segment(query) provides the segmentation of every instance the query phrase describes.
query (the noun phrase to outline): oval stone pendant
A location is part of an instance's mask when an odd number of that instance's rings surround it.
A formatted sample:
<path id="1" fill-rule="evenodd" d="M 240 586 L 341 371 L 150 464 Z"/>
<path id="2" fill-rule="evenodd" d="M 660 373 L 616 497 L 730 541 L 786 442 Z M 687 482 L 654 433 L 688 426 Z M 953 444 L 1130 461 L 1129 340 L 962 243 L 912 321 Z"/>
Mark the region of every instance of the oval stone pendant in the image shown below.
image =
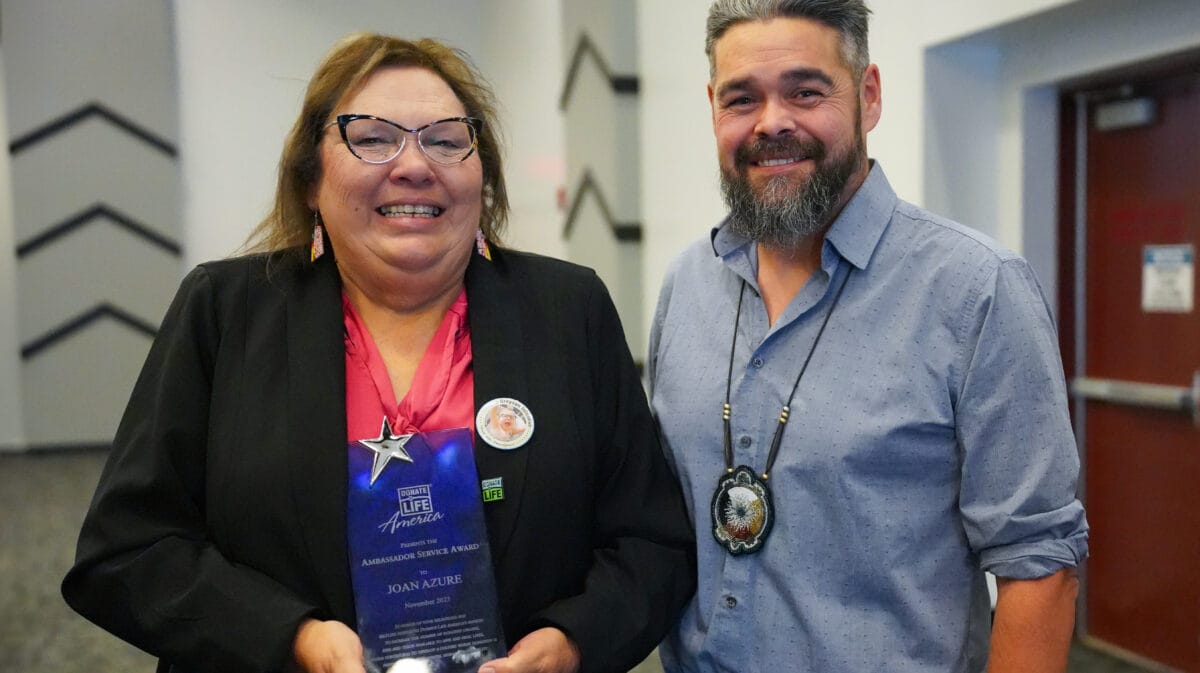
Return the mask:
<path id="1" fill-rule="evenodd" d="M 742 465 L 722 475 L 712 498 L 711 510 L 713 525 L 713 535 L 717 542 L 733 555 L 755 553 L 761 549 L 773 525 L 774 513 L 770 491 L 766 483 L 748 466 Z"/>

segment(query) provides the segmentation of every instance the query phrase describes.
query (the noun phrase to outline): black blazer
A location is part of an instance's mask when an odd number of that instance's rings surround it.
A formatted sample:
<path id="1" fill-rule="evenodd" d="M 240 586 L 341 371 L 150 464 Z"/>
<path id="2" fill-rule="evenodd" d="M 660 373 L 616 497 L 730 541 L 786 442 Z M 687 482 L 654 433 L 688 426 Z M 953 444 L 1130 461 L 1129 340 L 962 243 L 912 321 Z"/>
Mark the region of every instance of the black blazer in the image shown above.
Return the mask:
<path id="1" fill-rule="evenodd" d="M 347 490 L 344 353 L 340 278 L 330 253 L 312 264 L 291 253 L 206 263 L 189 273 L 168 312 L 132 394 L 79 539 L 76 563 L 63 582 L 63 596 L 83 616 L 160 658 L 160 671 L 279 671 L 289 663 L 295 629 L 306 616 L 355 624 L 344 516 Z M 625 671 L 656 646 L 694 589 L 693 535 L 677 482 L 664 461 L 644 394 L 609 295 L 593 272 L 565 262 L 495 249 L 492 262 L 473 254 L 466 277 L 477 406 L 500 396 L 524 401 L 537 420 L 533 438 L 521 449 L 500 452 L 477 440 L 475 454 L 480 478 L 503 477 L 505 499 L 484 504 L 506 637 L 509 643 L 546 624 L 560 627 L 580 646 L 583 671 Z"/>

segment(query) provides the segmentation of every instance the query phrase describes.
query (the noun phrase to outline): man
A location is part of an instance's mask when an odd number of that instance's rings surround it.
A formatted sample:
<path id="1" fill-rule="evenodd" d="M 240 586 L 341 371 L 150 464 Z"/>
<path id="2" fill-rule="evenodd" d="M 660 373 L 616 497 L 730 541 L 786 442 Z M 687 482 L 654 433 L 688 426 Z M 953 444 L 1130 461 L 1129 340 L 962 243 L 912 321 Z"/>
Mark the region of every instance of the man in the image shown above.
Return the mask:
<path id="1" fill-rule="evenodd" d="M 867 9 L 861 0 L 718 0 L 710 9 L 706 49 L 710 62 L 709 95 L 728 219 L 674 261 L 661 292 L 648 354 L 653 406 L 694 516 L 698 542 L 699 592 L 660 651 L 667 671 L 963 672 L 1064 671 L 1074 615 L 1075 567 L 1087 555 L 1087 525 L 1075 494 L 1078 466 L 1052 318 L 1027 262 L 978 233 L 897 199 L 879 164 L 867 159 L 864 139 L 881 117 L 880 72 L 867 56 Z M 999 577 L 993 625 L 984 570 Z"/>

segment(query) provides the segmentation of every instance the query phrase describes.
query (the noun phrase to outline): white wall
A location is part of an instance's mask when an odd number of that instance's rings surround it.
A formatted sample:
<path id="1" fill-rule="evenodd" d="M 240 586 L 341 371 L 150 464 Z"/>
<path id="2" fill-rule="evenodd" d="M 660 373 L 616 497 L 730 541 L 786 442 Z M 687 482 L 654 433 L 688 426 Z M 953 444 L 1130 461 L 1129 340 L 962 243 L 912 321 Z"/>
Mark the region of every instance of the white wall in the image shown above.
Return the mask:
<path id="1" fill-rule="evenodd" d="M 1200 4 L 1191 0 L 1091 0 L 1070 4 L 987 31 L 976 33 L 930 50 L 928 61 L 939 68 L 960 58 L 964 52 L 991 51 L 994 62 L 982 68 L 967 67 L 962 69 L 988 96 L 964 96 L 949 80 L 933 80 L 927 88 L 930 101 L 960 99 L 962 104 L 928 109 L 942 130 L 941 147 L 984 147 L 994 161 L 979 164 L 964 152 L 938 153 L 926 143 L 927 176 L 941 175 L 927 183 L 925 193 L 930 206 L 989 232 L 1030 259 L 1050 297 L 1056 296 L 1056 276 L 1057 99 L 1055 92 L 1061 83 L 1200 45 Z M 984 197 L 974 202 L 951 196 L 968 177 L 986 190 Z M 980 116 L 989 119 L 982 131 L 970 126 Z M 981 176 L 980 166 L 993 165 L 992 177 Z"/>
<path id="2" fill-rule="evenodd" d="M 340 35 L 366 26 L 352 17 L 396 15 L 395 23 L 372 21 L 370 27 L 410 36 L 432 35 L 466 48 L 496 87 L 503 105 L 513 216 L 509 239 L 518 247 L 561 256 L 568 254 L 557 232 L 562 219 L 554 193 L 565 186 L 562 119 L 556 107 L 562 69 L 561 9 L 555 0 L 508 0 L 483 4 L 432 0 L 406 3 L 402 12 L 390 0 L 360 0 L 352 13 L 333 0 L 189 3 L 174 1 L 179 50 L 187 262 L 223 256 L 235 249 L 270 204 L 279 145 L 296 112 L 303 86 L 323 51 Z M 1021 109 L 1025 95 L 994 87 L 1015 78 L 1007 62 L 1029 52 L 1021 48 L 972 43 L 970 36 L 1068 5 L 1103 15 L 1121 4 L 1105 0 L 909 1 L 903 3 L 874 1 L 871 38 L 872 58 L 883 72 L 884 115 L 868 142 L 869 153 L 882 161 L 898 193 L 913 202 L 939 207 L 951 193 L 955 203 L 971 205 L 948 213 L 994 235 L 1013 248 L 1022 249 L 1024 220 Z M 637 59 L 641 88 L 641 218 L 643 222 L 644 319 L 651 315 L 661 277 L 672 255 L 715 223 L 725 211 L 719 195 L 705 86 L 708 77 L 702 39 L 708 3 L 691 0 L 637 2 Z M 974 85 L 974 95 L 942 95 L 946 87 L 925 83 L 929 51 L 952 40 L 964 40 L 954 59 L 934 65 L 938 83 L 953 81 L 942 66 L 959 67 L 960 83 Z M 999 102 L 974 118 L 956 117 L 935 126 L 936 138 L 926 139 L 937 110 L 958 110 L 971 100 Z M 1154 13 L 1155 2 L 1126 3 L 1136 24 Z M 940 157 L 927 169 L 928 156 L 941 145 L 961 161 Z M 1033 33 L 1040 39 L 1057 40 L 1056 36 Z"/>
<path id="3" fill-rule="evenodd" d="M 25 439 L 21 412 L 22 408 L 19 392 L 21 388 L 20 348 L 17 329 L 16 246 L 11 188 L 11 170 L 8 152 L 0 152 L 0 450 L 16 448 L 24 445 Z M 0 100 L 0 130 L 5 138 L 11 138 L 4 100 Z M 0 97 L 4 97 L 5 87 L 3 53 L 0 51 Z"/>
<path id="4" fill-rule="evenodd" d="M 871 57 L 881 68 L 884 105 L 881 122 L 868 138 L 868 153 L 881 161 L 899 196 L 960 220 L 995 237 L 1031 259 L 1052 302 L 1055 295 L 1056 113 L 1058 84 L 1091 73 L 1200 45 L 1200 4 L 1192 0 L 1010 0 L 1002 4 L 984 0 L 909 0 L 903 3 L 872 0 Z M 670 259 L 685 245 L 708 230 L 724 213 L 717 186 L 716 165 L 704 89 L 707 73 L 703 50 L 703 24 L 708 4 L 684 0 L 665 0 L 638 5 L 643 86 L 643 138 L 671 138 L 670 152 L 642 153 L 643 207 L 646 230 L 644 315 L 649 325 L 658 285 Z M 644 140 L 645 148 L 663 147 L 666 143 Z"/>
<path id="5" fill-rule="evenodd" d="M 884 114 L 868 142 L 869 153 L 881 161 L 900 196 L 957 217 L 1023 252 L 1027 217 L 1044 215 L 1046 204 L 1024 204 L 1022 195 L 1044 186 L 1047 175 L 1025 167 L 1026 106 L 1053 101 L 1043 89 L 1040 100 L 1028 83 L 1066 72 L 1032 44 L 1092 44 L 1093 56 L 1107 49 L 1110 63 L 1135 57 L 1136 50 L 1088 40 L 1088 32 L 1054 28 L 1056 12 L 1073 12 L 1109 29 L 1120 44 L 1140 41 L 1143 54 L 1163 49 L 1154 30 L 1139 32 L 1126 27 L 1167 22 L 1187 33 L 1188 21 L 1171 20 L 1168 5 L 1190 16 L 1192 3 L 1182 0 L 1151 0 L 1134 4 L 1117 0 L 908 1 L 900 3 L 874 0 L 871 33 L 872 58 L 883 72 Z M 304 83 L 324 50 L 343 33 L 363 27 L 335 0 L 174 2 L 179 48 L 187 262 L 230 254 L 270 205 L 279 145 L 296 112 Z M 563 71 L 561 7 L 557 0 L 505 0 L 488 3 L 428 0 L 406 3 L 401 13 L 390 0 L 359 0 L 352 16 L 396 14 L 395 25 L 375 20 L 369 26 L 409 36 L 432 35 L 466 48 L 495 86 L 503 106 L 513 216 L 509 239 L 518 247 L 560 256 L 568 254 L 558 234 L 563 217 L 554 195 L 566 183 L 562 117 L 556 106 Z M 681 248 L 708 230 L 722 215 L 707 99 L 703 35 L 707 3 L 694 0 L 659 0 L 636 4 L 641 146 L 641 219 L 644 225 L 642 318 L 648 322 L 666 264 Z M 1043 280 L 1052 283 L 1046 246 L 1025 253 L 1037 259 Z M 1005 25 L 1026 41 L 996 42 L 995 36 Z M 1071 68 L 1090 67 L 1086 56 Z M 256 123 L 243 122 L 248 112 L 255 113 Z"/>
<path id="6" fill-rule="evenodd" d="M 561 8 L 559 0 L 506 0 L 480 3 L 482 43 L 476 60 L 494 88 L 499 99 L 505 132 L 505 168 L 511 211 L 506 240 L 510 246 L 558 257 L 566 256 L 565 245 L 559 234 L 564 216 L 558 205 L 558 190 L 563 187 L 566 179 L 564 122 L 557 108 L 564 69 L 562 62 Z"/>
<path id="7" fill-rule="evenodd" d="M 561 255 L 556 236 L 546 235 L 558 222 L 554 193 L 562 179 L 561 128 L 553 112 L 558 92 L 548 84 L 558 80 L 558 6 L 553 0 L 512 0 L 504 3 L 448 2 L 441 0 L 358 0 L 349 4 L 333 0 L 207 0 L 203 2 L 173 0 L 178 50 L 181 109 L 181 157 L 184 183 L 185 267 L 234 252 L 269 209 L 273 199 L 278 159 L 286 133 L 297 116 L 305 87 L 319 60 L 338 38 L 355 30 L 373 30 L 411 38 L 434 37 L 467 51 L 486 78 L 492 82 L 503 105 L 502 122 L 507 138 L 506 168 L 513 211 L 509 239 L 518 246 Z"/>
<path id="8" fill-rule="evenodd" d="M 708 3 L 691 0 L 663 0 L 639 4 L 639 45 L 643 92 L 642 137 L 643 212 L 646 230 L 644 316 L 649 326 L 658 289 L 669 261 L 683 247 L 708 231 L 725 212 L 719 191 L 708 104 L 704 93 L 708 75 L 703 49 L 704 25 Z M 925 187 L 924 154 L 927 110 L 931 106 L 957 106 L 965 100 L 961 94 L 931 102 L 925 92 L 924 56 L 927 49 L 938 43 L 1065 4 L 1068 0 L 1009 0 L 1000 4 L 989 0 L 867 0 L 873 11 L 870 40 L 871 60 L 881 66 L 884 116 L 868 140 L 868 153 L 881 161 L 900 197 L 923 204 Z M 1003 131 L 998 114 L 994 119 L 972 125 L 980 138 Z M 978 176 L 980 166 L 973 166 L 968 175 Z M 1002 196 L 984 196 L 994 202 Z"/>
<path id="9" fill-rule="evenodd" d="M 555 191 L 565 186 L 562 119 L 556 105 L 563 74 L 559 0 L 412 0 L 399 7 L 393 0 L 357 0 L 352 12 L 336 0 L 209 0 L 203 3 L 171 0 L 177 43 L 181 119 L 179 133 L 184 190 L 185 266 L 233 252 L 269 207 L 279 150 L 314 65 L 338 36 L 355 29 L 371 28 L 408 36 L 437 36 L 466 49 L 495 86 L 503 106 L 513 218 L 509 239 L 519 247 L 563 256 Z M 1053 149 L 1051 145 L 1055 83 L 1101 69 L 1200 44 L 1200 4 L 1190 0 L 1009 0 L 1001 4 L 986 0 L 868 0 L 872 6 L 871 51 L 883 74 L 884 113 L 867 146 L 882 163 L 900 195 L 983 229 L 1031 258 L 1052 293 Z M 636 3 L 640 113 L 644 288 L 643 315 L 648 326 L 661 277 L 671 257 L 722 217 L 707 100 L 703 35 L 707 1 L 657 0 Z M 0 447 L 23 436 L 11 397 L 16 377 L 11 254 L 0 259 Z M 0 193 L 0 246 L 15 246 L 9 205 Z"/>
<path id="10" fill-rule="evenodd" d="M 642 105 L 641 130 L 643 151 L 641 155 L 643 243 L 643 324 L 650 329 L 659 288 L 669 261 L 687 244 L 709 231 L 726 212 L 720 195 L 709 107 L 707 99 L 708 65 L 703 51 L 707 3 L 690 0 L 664 0 L 638 3 L 638 41 Z"/>

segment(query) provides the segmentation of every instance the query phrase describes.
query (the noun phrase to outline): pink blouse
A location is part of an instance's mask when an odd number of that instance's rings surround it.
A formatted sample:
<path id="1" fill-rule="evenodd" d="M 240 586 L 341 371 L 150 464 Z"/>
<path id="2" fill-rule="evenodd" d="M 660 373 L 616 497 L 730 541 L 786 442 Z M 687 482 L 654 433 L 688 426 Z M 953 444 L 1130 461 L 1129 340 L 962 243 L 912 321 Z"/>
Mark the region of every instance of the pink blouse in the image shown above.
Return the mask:
<path id="1" fill-rule="evenodd" d="M 343 293 L 343 306 L 345 341 L 347 440 L 352 442 L 379 436 L 384 415 L 388 418 L 395 435 L 464 427 L 474 429 L 474 408 L 472 352 L 467 313 L 467 297 L 464 289 L 447 311 L 416 370 L 409 392 L 397 403 L 386 367 L 369 332 L 347 297 Z"/>

